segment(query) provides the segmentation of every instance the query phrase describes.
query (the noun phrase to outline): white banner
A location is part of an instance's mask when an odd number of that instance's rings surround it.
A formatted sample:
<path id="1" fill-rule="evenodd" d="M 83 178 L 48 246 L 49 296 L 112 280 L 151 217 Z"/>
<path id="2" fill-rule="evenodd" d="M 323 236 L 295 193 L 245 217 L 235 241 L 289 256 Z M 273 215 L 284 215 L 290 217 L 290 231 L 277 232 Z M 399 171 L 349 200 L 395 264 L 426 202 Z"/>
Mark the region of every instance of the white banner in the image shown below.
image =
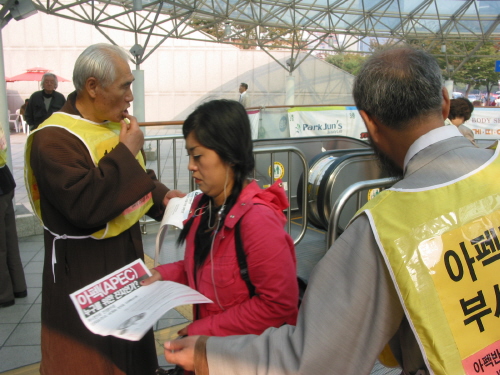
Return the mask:
<path id="1" fill-rule="evenodd" d="M 500 139 L 500 108 L 489 108 L 475 107 L 470 119 L 463 124 L 473 131 L 475 139 L 496 140 Z"/>
<path id="2" fill-rule="evenodd" d="M 259 123 L 259 117 L 260 110 L 247 110 L 247 112 L 250 122 L 252 137 L 252 139 L 258 139 Z"/>
<path id="3" fill-rule="evenodd" d="M 288 114 L 290 130 L 290 137 L 322 136 L 329 135 L 347 136 L 353 138 L 366 139 L 366 128 L 359 113 L 355 107 L 337 106 L 330 106 L 328 107 L 297 107 L 289 109 Z"/>

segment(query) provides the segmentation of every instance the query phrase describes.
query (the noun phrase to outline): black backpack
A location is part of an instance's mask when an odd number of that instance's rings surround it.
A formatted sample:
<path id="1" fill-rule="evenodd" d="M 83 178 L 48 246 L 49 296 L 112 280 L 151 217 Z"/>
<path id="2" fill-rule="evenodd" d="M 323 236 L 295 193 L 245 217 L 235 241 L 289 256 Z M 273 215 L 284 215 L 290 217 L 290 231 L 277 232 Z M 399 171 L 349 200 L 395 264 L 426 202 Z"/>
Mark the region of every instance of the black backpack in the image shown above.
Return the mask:
<path id="1" fill-rule="evenodd" d="M 249 291 L 250 297 L 252 297 L 256 294 L 254 285 L 252 284 L 249 276 L 248 267 L 246 260 L 246 256 L 243 249 L 243 245 L 241 237 L 240 221 L 238 221 L 234 228 L 235 232 L 235 242 L 236 252 L 240 269 L 240 273 L 241 277 L 245 282 Z M 305 291 L 307 287 L 307 282 L 303 279 L 297 275 L 297 279 L 299 294 L 298 306 L 300 307 Z"/>

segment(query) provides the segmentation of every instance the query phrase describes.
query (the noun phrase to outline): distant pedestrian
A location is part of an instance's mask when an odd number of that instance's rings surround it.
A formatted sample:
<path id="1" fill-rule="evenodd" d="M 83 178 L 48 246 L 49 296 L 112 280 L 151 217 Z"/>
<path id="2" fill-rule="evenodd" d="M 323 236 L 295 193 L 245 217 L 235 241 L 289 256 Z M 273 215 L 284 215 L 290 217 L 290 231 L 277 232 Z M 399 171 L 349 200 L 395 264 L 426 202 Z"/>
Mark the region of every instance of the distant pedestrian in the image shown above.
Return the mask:
<path id="1" fill-rule="evenodd" d="M 58 86 L 57 76 L 52 73 L 45 73 L 42 78 L 41 83 L 42 90 L 32 94 L 28 102 L 25 114 L 26 121 L 29 125 L 31 131 L 35 130 L 38 126 L 55 112 L 62 108 L 66 101 L 65 97 L 60 93 L 55 91 Z"/>
<path id="2" fill-rule="evenodd" d="M 245 83 L 241 83 L 239 87 L 239 91 L 240 95 L 239 101 L 245 108 L 249 107 L 250 103 L 249 98 L 247 92 L 248 88 L 248 84 Z"/>
<path id="3" fill-rule="evenodd" d="M 20 107 L 20 112 L 18 113 L 22 116 L 22 120 L 25 121 L 26 121 L 25 116 L 26 108 L 28 104 L 29 100 L 30 99 L 25 99 L 25 100 L 24 104 Z"/>

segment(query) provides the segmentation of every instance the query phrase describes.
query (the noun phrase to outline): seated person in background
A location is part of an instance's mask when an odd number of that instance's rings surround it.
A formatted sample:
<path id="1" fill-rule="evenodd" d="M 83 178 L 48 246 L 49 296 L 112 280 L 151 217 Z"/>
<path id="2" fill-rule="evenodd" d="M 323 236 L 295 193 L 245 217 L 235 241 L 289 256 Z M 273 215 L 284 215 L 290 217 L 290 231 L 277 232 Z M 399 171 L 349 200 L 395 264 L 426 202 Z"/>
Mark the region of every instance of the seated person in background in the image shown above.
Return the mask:
<path id="1" fill-rule="evenodd" d="M 450 111 L 448 117 L 444 122 L 448 125 L 455 125 L 461 133 L 464 136 L 472 142 L 472 144 L 476 145 L 474 138 L 474 135 L 471 129 L 462 124 L 466 121 L 469 120 L 474 109 L 474 107 L 468 99 L 464 98 L 458 98 L 456 99 L 451 99 L 450 104 Z"/>
<path id="2" fill-rule="evenodd" d="M 249 119 L 243 106 L 236 101 L 214 100 L 199 106 L 184 122 L 183 133 L 189 158 L 189 169 L 203 194 L 198 195 L 193 202 L 189 216 L 179 237 L 178 244 L 187 241 L 184 260 L 160 266 L 152 270 L 152 277 L 143 281 L 143 286 L 158 280 L 169 280 L 187 285 L 211 299 L 214 303 L 194 305 L 194 321 L 180 331 L 179 335 L 207 335 L 222 336 L 246 334 L 260 334 L 269 327 L 279 327 L 285 324 L 295 325 L 298 311 L 298 288 L 296 274 L 296 261 L 293 241 L 283 228 L 286 220 L 282 211 L 289 205 L 281 181 L 264 190 L 248 177 L 254 168 L 253 146 Z M 240 243 L 246 257 L 250 286 L 242 279 L 237 254 L 238 243 Z M 238 242 L 238 232 L 242 240 Z"/>
<path id="3" fill-rule="evenodd" d="M 20 107 L 20 111 L 19 113 L 22 117 L 23 121 L 26 121 L 24 114 L 25 115 L 26 108 L 28 104 L 29 100 L 30 99 L 25 99 L 25 100 L 24 104 Z"/>

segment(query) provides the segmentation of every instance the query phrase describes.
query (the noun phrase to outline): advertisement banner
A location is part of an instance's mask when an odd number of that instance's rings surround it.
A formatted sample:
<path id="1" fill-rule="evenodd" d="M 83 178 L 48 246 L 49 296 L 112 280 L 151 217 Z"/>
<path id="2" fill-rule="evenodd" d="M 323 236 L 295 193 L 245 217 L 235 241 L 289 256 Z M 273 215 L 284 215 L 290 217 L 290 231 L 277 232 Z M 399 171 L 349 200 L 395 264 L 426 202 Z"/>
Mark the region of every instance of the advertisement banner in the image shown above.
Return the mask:
<path id="1" fill-rule="evenodd" d="M 247 112 L 250 122 L 251 129 L 252 139 L 258 139 L 259 126 L 260 110 L 247 110 Z"/>
<path id="2" fill-rule="evenodd" d="M 327 107 L 296 107 L 288 110 L 288 115 L 290 130 L 290 137 L 298 137 L 334 135 L 351 137 L 361 139 L 366 138 L 366 128 L 355 106 L 329 106 Z"/>
<path id="3" fill-rule="evenodd" d="M 487 108 L 475 107 L 470 119 L 463 124 L 473 131 L 475 139 L 481 139 L 490 140 L 494 141 L 500 139 L 500 108 Z"/>

